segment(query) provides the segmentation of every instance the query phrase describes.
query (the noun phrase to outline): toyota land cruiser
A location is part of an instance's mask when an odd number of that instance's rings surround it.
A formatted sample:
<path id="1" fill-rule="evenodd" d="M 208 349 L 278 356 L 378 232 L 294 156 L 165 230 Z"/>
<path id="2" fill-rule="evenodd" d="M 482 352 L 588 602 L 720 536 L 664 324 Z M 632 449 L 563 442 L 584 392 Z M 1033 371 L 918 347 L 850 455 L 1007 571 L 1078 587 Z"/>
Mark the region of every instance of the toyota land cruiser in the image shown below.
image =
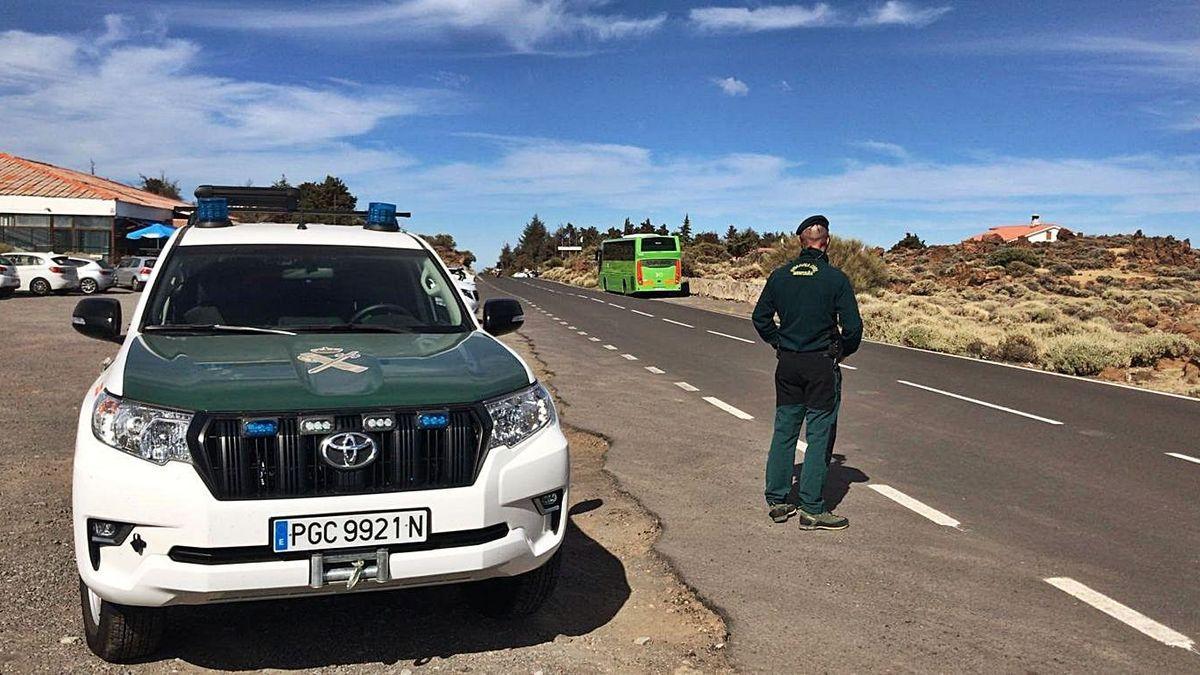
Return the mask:
<path id="1" fill-rule="evenodd" d="M 73 480 L 73 524 L 83 624 L 89 648 L 109 662 L 142 658 L 156 650 L 168 606 L 463 583 L 469 600 L 488 615 L 513 616 L 536 611 L 553 589 L 559 568 L 569 467 L 568 450 L 551 397 L 518 356 L 495 338 L 522 325 L 522 307 L 512 299 L 493 299 L 484 304 L 481 321 L 466 309 L 442 261 L 424 241 L 398 228 L 393 205 L 372 203 L 362 226 L 323 224 L 323 214 L 297 212 L 295 190 L 201 187 L 188 222 L 166 243 L 124 334 L 120 303 L 110 298 L 84 298 L 75 309 L 71 324 L 84 335 L 119 342 L 121 348 L 84 397 L 78 421 Z M 235 224 L 229 210 L 285 213 L 284 222 Z"/>

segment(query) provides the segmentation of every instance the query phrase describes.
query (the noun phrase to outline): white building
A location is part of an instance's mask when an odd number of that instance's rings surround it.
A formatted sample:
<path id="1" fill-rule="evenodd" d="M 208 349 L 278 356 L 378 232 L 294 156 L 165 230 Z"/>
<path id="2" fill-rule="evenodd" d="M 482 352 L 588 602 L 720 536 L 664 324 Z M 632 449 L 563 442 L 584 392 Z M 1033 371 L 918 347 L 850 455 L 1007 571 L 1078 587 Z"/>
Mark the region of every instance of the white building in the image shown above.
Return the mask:
<path id="1" fill-rule="evenodd" d="M 75 252 L 114 259 L 123 254 L 139 250 L 146 242 L 126 240 L 125 234 L 154 222 L 172 224 L 173 208 L 187 204 L 103 178 L 0 152 L 0 242 L 18 250 Z"/>

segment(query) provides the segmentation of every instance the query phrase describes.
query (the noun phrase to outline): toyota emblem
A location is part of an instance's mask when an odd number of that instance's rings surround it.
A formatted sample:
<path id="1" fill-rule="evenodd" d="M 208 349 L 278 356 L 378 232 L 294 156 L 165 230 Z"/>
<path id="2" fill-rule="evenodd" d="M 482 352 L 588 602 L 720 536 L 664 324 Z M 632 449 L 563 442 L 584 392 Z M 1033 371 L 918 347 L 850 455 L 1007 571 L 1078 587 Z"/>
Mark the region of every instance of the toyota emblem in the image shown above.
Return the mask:
<path id="1" fill-rule="evenodd" d="M 365 467 L 375 460 L 377 453 L 377 446 L 374 440 L 368 435 L 357 432 L 341 432 L 325 437 L 321 442 L 319 447 L 321 456 L 326 463 L 335 468 L 345 470 L 353 470 Z"/>

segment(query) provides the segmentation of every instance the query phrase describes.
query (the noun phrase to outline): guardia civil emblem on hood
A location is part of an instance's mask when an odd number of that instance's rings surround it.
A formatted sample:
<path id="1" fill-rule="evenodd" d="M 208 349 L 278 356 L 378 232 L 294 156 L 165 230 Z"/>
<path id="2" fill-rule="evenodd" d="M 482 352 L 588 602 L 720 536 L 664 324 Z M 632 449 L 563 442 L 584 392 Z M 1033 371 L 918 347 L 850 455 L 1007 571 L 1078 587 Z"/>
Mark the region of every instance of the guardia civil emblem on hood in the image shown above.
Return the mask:
<path id="1" fill-rule="evenodd" d="M 349 362 L 362 356 L 357 350 L 347 352 L 343 348 L 335 347 L 319 347 L 300 354 L 296 357 L 299 361 L 310 364 L 315 364 L 306 371 L 310 374 L 316 374 L 332 368 L 355 374 L 365 372 L 368 367 Z"/>

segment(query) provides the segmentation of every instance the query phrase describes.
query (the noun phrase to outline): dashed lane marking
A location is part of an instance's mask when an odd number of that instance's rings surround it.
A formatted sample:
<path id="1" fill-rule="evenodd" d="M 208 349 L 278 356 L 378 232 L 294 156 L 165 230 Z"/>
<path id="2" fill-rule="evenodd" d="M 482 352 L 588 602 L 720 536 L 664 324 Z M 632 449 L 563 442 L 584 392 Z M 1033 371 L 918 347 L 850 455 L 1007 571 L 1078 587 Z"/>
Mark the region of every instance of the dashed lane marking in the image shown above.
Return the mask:
<path id="1" fill-rule="evenodd" d="M 674 384 L 685 391 L 692 392 L 700 391 L 699 389 L 690 384 L 686 382 L 675 382 Z"/>
<path id="2" fill-rule="evenodd" d="M 844 369 L 851 370 L 855 370 L 859 369 L 857 367 L 844 364 L 839 364 L 840 367 Z"/>
<path id="3" fill-rule="evenodd" d="M 594 342 L 600 342 L 600 339 L 595 337 L 589 337 L 588 340 Z"/>
<path id="4" fill-rule="evenodd" d="M 695 327 L 689 324 L 673 320 L 666 318 L 661 319 L 666 322 L 688 328 L 690 329 Z"/>
<path id="5" fill-rule="evenodd" d="M 605 344 L 604 347 L 606 350 L 610 350 L 615 351 L 619 348 L 610 344 Z"/>
<path id="6" fill-rule="evenodd" d="M 747 420 L 754 420 L 753 416 L 715 397 L 705 396 L 703 400 L 724 411 L 740 419 Z"/>
<path id="7" fill-rule="evenodd" d="M 580 330 L 576 333 L 582 336 L 586 336 L 589 334 L 585 331 Z"/>
<path id="8" fill-rule="evenodd" d="M 652 314 L 635 309 L 631 309 L 630 311 L 634 313 L 648 317 L 654 318 L 654 315 Z"/>
<path id="9" fill-rule="evenodd" d="M 627 360 L 634 361 L 639 359 L 635 356 L 627 353 L 624 353 L 620 355 Z"/>
<path id="10" fill-rule="evenodd" d="M 727 338 L 751 344 L 755 344 L 754 340 L 751 340 L 711 330 L 706 330 L 708 333 Z"/>
<path id="11" fill-rule="evenodd" d="M 666 372 L 654 366 L 645 366 L 646 370 L 653 374 L 664 374 Z"/>
<path id="12" fill-rule="evenodd" d="M 605 301 L 597 298 L 587 298 L 593 301 L 604 305 Z"/>
<path id="13" fill-rule="evenodd" d="M 568 329 L 573 330 L 577 330 L 577 327 L 573 325 L 567 325 Z"/>
<path id="14" fill-rule="evenodd" d="M 619 309 L 625 309 L 625 307 L 614 303 L 609 302 L 608 305 Z"/>
<path id="15" fill-rule="evenodd" d="M 872 484 L 868 487 L 939 525 L 956 528 L 960 525 L 959 521 L 887 485 Z"/>
<path id="16" fill-rule="evenodd" d="M 958 394 L 918 384 L 904 380 L 897 380 L 898 383 L 908 386 L 932 392 L 979 405 L 1032 419 L 1053 425 L 1062 425 L 1063 422 L 991 403 L 971 398 Z"/>
<path id="17" fill-rule="evenodd" d="M 1166 452 L 1165 454 L 1172 457 L 1193 463 L 1200 464 L 1200 458 L 1190 456 L 1185 454 L 1172 452 Z"/>
<path id="18" fill-rule="evenodd" d="M 1195 647 L 1192 639 L 1112 599 L 1071 578 L 1064 577 L 1044 578 L 1045 582 L 1150 637 L 1169 646 L 1194 651 Z"/>

